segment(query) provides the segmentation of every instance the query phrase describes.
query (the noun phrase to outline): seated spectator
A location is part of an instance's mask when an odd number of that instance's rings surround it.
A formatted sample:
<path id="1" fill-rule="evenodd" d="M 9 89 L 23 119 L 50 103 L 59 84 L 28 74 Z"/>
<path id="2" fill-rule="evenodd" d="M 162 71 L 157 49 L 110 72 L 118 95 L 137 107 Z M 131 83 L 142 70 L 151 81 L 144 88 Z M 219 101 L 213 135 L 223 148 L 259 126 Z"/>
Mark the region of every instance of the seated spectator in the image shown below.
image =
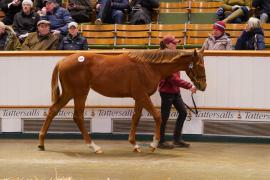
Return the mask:
<path id="1" fill-rule="evenodd" d="M 225 0 L 223 5 L 217 10 L 217 15 L 219 20 L 222 20 L 226 23 L 238 23 L 245 22 L 248 20 L 250 7 L 249 6 L 249 1 L 247 0 Z"/>
<path id="2" fill-rule="evenodd" d="M 44 3 L 44 0 L 34 0 L 34 6 L 36 11 L 40 11 L 42 8 L 46 6 L 46 3 Z M 56 0 L 57 4 L 59 4 L 59 6 L 62 6 L 62 0 Z"/>
<path id="3" fill-rule="evenodd" d="M 246 28 L 237 40 L 235 48 L 237 50 L 261 50 L 265 49 L 264 36 L 263 30 L 261 26 L 260 20 L 256 18 L 252 17 L 248 20 Z"/>
<path id="4" fill-rule="evenodd" d="M 15 33 L 11 28 L 7 26 L 2 22 L 0 22 L 0 50 L 3 51 L 19 50 L 21 46 L 20 42 Z"/>
<path id="5" fill-rule="evenodd" d="M 252 5 L 252 6 L 256 8 L 256 11 L 258 11 L 258 18 L 260 19 L 261 23 L 265 23 L 269 21 L 270 9 L 270 1 L 268 0 L 253 0 Z"/>
<path id="6" fill-rule="evenodd" d="M 37 24 L 37 32 L 29 33 L 29 34 L 22 45 L 22 50 L 56 50 L 59 44 L 59 36 L 55 35 L 52 35 L 54 34 L 50 32 L 50 22 L 46 20 L 40 20 Z"/>
<path id="7" fill-rule="evenodd" d="M 56 0 L 44 0 L 44 3 L 46 3 L 46 6 L 41 9 L 40 15 L 42 20 L 46 20 L 50 22 L 51 24 L 51 31 L 52 31 L 54 35 L 60 34 L 62 35 L 66 35 L 67 33 L 67 24 L 73 21 L 69 11 L 59 6 L 56 2 Z"/>
<path id="8" fill-rule="evenodd" d="M 91 0 L 69 0 L 69 4 L 68 4 L 67 8 L 70 13 L 72 18 L 78 23 L 83 23 L 90 22 L 91 20 L 92 13 L 92 9 Z"/>
<path id="9" fill-rule="evenodd" d="M 132 0 L 130 4 L 131 11 L 130 14 L 130 23 L 133 24 L 147 24 L 151 23 L 151 18 L 154 8 L 158 8 L 159 6 L 159 1 L 157 0 Z"/>
<path id="10" fill-rule="evenodd" d="M 124 10 L 129 8 L 128 0 L 98 0 L 98 2 L 96 6 L 97 14 L 97 18 L 95 22 L 95 24 L 102 24 L 103 22 L 107 23 L 111 23 L 122 24 L 124 21 Z"/>
<path id="11" fill-rule="evenodd" d="M 5 17 L 2 19 L 4 20 L 2 20 L 5 25 L 12 25 L 13 23 L 13 21 L 15 14 L 19 12 L 20 10 L 21 12 L 21 1 L 19 0 L 1 0 L 0 3 L 0 9 L 5 13 Z"/>
<path id="12" fill-rule="evenodd" d="M 21 43 L 23 42 L 26 37 L 27 37 L 29 32 L 35 32 L 36 30 L 37 22 L 38 22 L 40 18 L 38 14 L 36 12 L 32 11 L 33 3 L 31 0 L 23 0 L 22 5 L 22 11 L 19 12 L 15 15 L 13 23 L 13 28 L 15 32 Z"/>
<path id="13" fill-rule="evenodd" d="M 72 22 L 68 24 L 68 35 L 65 37 L 63 39 L 60 44 L 59 49 L 62 50 L 87 50 L 88 48 L 87 40 L 83 36 L 82 37 L 78 31 L 78 24 L 76 22 Z"/>
<path id="14" fill-rule="evenodd" d="M 217 21 L 215 24 L 214 22 L 212 34 L 206 39 L 203 45 L 203 48 L 206 50 L 230 50 L 232 49 L 232 45 L 231 40 L 227 35 L 225 32 L 226 25 L 225 24 L 223 21 Z"/>

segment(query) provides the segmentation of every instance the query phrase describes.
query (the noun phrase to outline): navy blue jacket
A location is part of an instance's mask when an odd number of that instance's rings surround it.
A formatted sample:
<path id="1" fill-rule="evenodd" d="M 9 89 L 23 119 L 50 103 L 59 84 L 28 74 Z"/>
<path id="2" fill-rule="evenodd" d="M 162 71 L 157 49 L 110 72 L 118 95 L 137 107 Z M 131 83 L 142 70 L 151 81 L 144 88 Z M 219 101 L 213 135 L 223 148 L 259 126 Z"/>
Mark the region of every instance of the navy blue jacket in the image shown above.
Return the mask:
<path id="1" fill-rule="evenodd" d="M 48 13 L 44 16 L 41 16 L 42 21 L 43 20 L 46 20 L 50 22 L 51 24 L 51 29 L 54 30 L 58 30 L 60 31 L 62 35 L 66 35 L 68 31 L 68 22 L 69 24 L 73 20 L 68 10 L 63 8 L 58 5 L 54 8 L 53 13 L 47 12 Z"/>
<path id="2" fill-rule="evenodd" d="M 88 48 L 88 46 L 86 38 L 85 38 L 79 34 L 76 37 L 72 38 L 69 34 L 65 37 L 64 37 L 60 44 L 59 49 L 62 50 L 87 50 Z"/>
<path id="3" fill-rule="evenodd" d="M 261 28 L 255 28 L 254 30 L 248 31 L 244 30 L 240 36 L 237 40 L 235 47 L 236 50 L 261 50 L 265 49 L 264 36 L 264 34 Z"/>

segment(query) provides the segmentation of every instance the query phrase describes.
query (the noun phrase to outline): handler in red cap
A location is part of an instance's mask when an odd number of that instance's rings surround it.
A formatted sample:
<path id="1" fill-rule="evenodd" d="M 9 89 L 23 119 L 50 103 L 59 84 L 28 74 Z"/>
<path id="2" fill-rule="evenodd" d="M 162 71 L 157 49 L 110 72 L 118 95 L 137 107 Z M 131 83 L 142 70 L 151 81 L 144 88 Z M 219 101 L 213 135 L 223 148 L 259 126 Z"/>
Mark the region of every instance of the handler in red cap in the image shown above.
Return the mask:
<path id="1" fill-rule="evenodd" d="M 226 25 L 225 24 L 223 21 L 217 21 L 215 24 L 214 22 L 212 34 L 206 39 L 203 45 L 203 48 L 206 50 L 230 50 L 232 49 L 232 45 L 231 40 L 227 35 L 225 32 Z"/>

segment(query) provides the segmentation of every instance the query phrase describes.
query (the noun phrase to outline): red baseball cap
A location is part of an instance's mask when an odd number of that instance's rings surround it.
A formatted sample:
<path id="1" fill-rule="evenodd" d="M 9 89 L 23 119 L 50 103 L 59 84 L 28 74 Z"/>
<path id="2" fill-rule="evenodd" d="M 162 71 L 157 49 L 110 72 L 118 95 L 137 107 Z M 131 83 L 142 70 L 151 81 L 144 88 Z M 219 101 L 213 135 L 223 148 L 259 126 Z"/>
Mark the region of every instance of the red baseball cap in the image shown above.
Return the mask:
<path id="1" fill-rule="evenodd" d="M 165 37 L 164 35 L 162 42 L 163 40 L 164 44 L 168 44 L 171 43 L 176 44 L 180 42 L 180 40 L 177 40 L 174 36 L 170 35 L 166 35 Z"/>

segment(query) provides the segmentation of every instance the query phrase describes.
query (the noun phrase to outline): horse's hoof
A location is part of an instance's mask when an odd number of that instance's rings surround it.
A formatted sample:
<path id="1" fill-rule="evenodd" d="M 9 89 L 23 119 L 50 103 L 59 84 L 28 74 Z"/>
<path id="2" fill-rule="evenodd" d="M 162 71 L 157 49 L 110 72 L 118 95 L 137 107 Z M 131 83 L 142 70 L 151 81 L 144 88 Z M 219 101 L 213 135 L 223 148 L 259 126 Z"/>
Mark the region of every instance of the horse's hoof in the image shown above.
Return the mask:
<path id="1" fill-rule="evenodd" d="M 133 152 L 136 152 L 141 153 L 142 152 L 141 148 L 135 148 L 134 147 Z"/>
<path id="2" fill-rule="evenodd" d="M 100 149 L 96 151 L 95 150 L 95 154 L 103 154 L 104 152 Z"/>
<path id="3" fill-rule="evenodd" d="M 38 147 L 40 151 L 45 151 L 45 146 L 43 145 L 39 145 Z"/>
<path id="4" fill-rule="evenodd" d="M 153 152 L 157 149 L 155 148 L 150 146 L 150 151 Z"/>

